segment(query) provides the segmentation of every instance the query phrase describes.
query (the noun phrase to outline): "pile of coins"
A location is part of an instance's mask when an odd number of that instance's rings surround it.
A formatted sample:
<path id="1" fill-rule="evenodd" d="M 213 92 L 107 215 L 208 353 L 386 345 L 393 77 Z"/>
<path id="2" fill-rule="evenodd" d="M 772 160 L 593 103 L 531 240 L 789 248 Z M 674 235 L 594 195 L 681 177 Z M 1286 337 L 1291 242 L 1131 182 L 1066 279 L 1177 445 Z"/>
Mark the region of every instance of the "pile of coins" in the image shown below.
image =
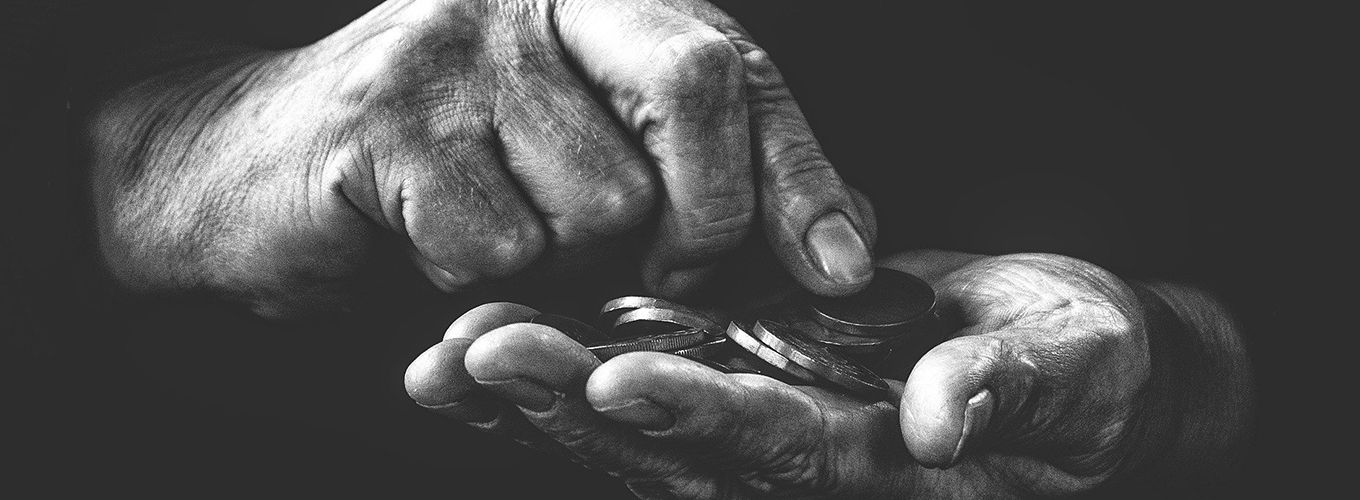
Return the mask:
<path id="1" fill-rule="evenodd" d="M 656 351 L 687 357 L 728 373 L 760 373 L 792 384 L 815 385 L 870 400 L 888 399 L 890 393 L 884 378 L 904 378 L 917 358 L 944 338 L 935 310 L 935 293 L 929 285 L 911 274 L 879 267 L 867 289 L 847 297 L 829 298 L 803 294 L 792 295 L 776 303 L 730 316 L 711 311 L 703 311 L 658 298 L 629 295 L 609 301 L 601 308 L 595 326 L 561 315 L 542 314 L 531 321 L 555 327 L 585 346 L 602 361 L 627 352 Z"/>

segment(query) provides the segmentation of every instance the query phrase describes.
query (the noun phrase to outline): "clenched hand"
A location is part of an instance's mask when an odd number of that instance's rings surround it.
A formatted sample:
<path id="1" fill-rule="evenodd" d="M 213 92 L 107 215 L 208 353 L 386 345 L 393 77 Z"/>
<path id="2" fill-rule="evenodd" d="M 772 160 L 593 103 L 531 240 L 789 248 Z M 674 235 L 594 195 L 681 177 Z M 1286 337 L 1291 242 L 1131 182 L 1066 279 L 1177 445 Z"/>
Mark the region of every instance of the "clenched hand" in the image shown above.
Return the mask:
<path id="1" fill-rule="evenodd" d="M 123 282 L 146 290 L 207 290 L 246 302 L 262 315 L 281 316 L 345 303 L 348 283 L 372 255 L 378 239 L 394 235 L 404 241 L 411 259 L 435 285 L 449 292 L 512 275 L 547 256 L 563 265 L 585 260 L 655 216 L 656 226 L 641 266 L 643 281 L 658 295 L 679 295 L 704 279 L 715 263 L 759 224 L 784 267 L 805 287 L 825 295 L 849 294 L 868 283 L 875 230 L 871 209 L 832 169 L 768 54 L 730 17 L 700 0 L 391 0 L 314 45 L 283 51 L 216 48 L 179 56 L 153 74 L 113 89 L 96 103 L 87 123 L 101 242 L 109 266 Z"/>

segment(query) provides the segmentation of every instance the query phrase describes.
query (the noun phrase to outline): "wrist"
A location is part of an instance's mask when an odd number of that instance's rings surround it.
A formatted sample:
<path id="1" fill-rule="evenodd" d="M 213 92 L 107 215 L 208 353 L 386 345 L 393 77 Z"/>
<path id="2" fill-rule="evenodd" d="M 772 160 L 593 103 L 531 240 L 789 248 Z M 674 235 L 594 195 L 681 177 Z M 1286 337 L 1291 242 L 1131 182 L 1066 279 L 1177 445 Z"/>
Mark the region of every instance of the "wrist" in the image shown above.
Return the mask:
<path id="1" fill-rule="evenodd" d="M 1133 431 L 1127 437 L 1132 451 L 1123 469 L 1111 483 L 1141 489 L 1151 488 L 1191 491 L 1215 490 L 1224 487 L 1239 476 L 1252 421 L 1254 401 L 1250 368 L 1245 348 L 1229 311 L 1213 296 L 1189 286 L 1158 282 L 1154 283 L 1130 283 L 1142 306 L 1152 368 L 1149 383 L 1142 396 Z"/>
<path id="2" fill-rule="evenodd" d="M 253 50 L 202 48 L 191 57 L 182 51 L 177 61 L 131 82 L 122 80 L 140 70 L 132 68 L 109 80 L 124 82 L 91 95 L 91 101 L 77 104 L 76 113 L 83 126 L 83 138 L 101 247 L 110 271 L 122 282 L 136 289 L 189 288 L 201 284 L 203 263 L 212 253 L 211 246 L 220 236 L 232 204 L 241 202 L 240 194 L 250 161 L 222 162 L 231 150 L 257 141 L 230 130 L 258 130 L 231 126 L 241 115 L 261 77 L 277 62 L 271 54 Z"/>

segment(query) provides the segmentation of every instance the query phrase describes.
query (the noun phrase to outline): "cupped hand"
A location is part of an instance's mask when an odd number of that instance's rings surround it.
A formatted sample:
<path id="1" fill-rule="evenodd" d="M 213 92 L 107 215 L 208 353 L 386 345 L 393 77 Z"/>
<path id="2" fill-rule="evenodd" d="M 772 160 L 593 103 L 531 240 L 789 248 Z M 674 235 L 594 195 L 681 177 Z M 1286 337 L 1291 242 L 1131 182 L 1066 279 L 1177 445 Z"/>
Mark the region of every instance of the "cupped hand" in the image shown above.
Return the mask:
<path id="1" fill-rule="evenodd" d="M 760 375 L 721 373 L 689 360 L 661 353 L 631 353 L 600 363 L 583 348 L 549 326 L 523 323 L 537 312 L 524 306 L 504 303 L 483 305 L 456 320 L 445 340 L 420 356 L 407 370 L 407 389 L 418 403 L 460 420 L 570 455 L 585 464 L 619 476 L 643 498 L 741 498 L 767 495 L 840 498 L 1058 495 L 1090 491 L 1147 457 L 1138 437 L 1156 441 L 1147 422 L 1164 416 L 1149 414 L 1140 395 L 1149 380 L 1150 363 L 1141 305 L 1127 286 L 1113 275 L 1089 263 L 1055 255 L 1030 254 L 987 257 L 938 252 L 918 252 L 889 258 L 886 265 L 922 276 L 936 287 L 942 309 L 958 328 L 954 335 L 918 361 L 906 381 L 891 381 L 898 403 L 860 401 L 817 388 L 791 386 Z"/>
<path id="2" fill-rule="evenodd" d="M 282 52 L 218 49 L 116 90 L 96 105 L 88 121 L 103 254 L 122 281 L 144 289 L 205 289 L 246 301 L 262 314 L 279 316 L 345 301 L 344 285 L 371 256 L 377 240 L 391 234 L 402 240 L 414 262 L 435 285 L 449 292 L 516 274 L 547 256 L 562 267 L 578 266 L 641 226 L 652 233 L 641 263 L 643 281 L 656 295 L 679 296 L 707 278 L 716 263 L 759 225 L 784 266 L 806 289 L 835 296 L 861 289 L 871 277 L 875 225 L 868 203 L 849 189 L 828 162 L 771 58 L 732 18 L 701 0 L 391 0 L 316 44 Z"/>

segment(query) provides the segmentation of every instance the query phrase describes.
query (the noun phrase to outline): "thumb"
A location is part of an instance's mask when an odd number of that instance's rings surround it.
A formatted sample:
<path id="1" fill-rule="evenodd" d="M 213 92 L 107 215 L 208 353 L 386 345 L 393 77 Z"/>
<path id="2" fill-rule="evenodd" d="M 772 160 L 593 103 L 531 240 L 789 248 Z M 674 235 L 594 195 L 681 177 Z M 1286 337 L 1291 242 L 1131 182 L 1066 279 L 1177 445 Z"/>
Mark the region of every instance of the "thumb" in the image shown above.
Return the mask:
<path id="1" fill-rule="evenodd" d="M 1005 416 L 1018 414 L 1014 410 L 1023 406 L 1034 384 L 1036 369 L 1032 363 L 1024 362 L 1013 350 L 1014 342 L 1006 342 L 1001 335 L 990 334 L 955 338 L 934 348 L 918 361 L 906 382 L 900 408 L 900 422 L 905 442 L 912 455 L 924 466 L 940 468 L 954 465 L 970 449 L 975 449 L 997 429 L 1006 428 Z"/>

